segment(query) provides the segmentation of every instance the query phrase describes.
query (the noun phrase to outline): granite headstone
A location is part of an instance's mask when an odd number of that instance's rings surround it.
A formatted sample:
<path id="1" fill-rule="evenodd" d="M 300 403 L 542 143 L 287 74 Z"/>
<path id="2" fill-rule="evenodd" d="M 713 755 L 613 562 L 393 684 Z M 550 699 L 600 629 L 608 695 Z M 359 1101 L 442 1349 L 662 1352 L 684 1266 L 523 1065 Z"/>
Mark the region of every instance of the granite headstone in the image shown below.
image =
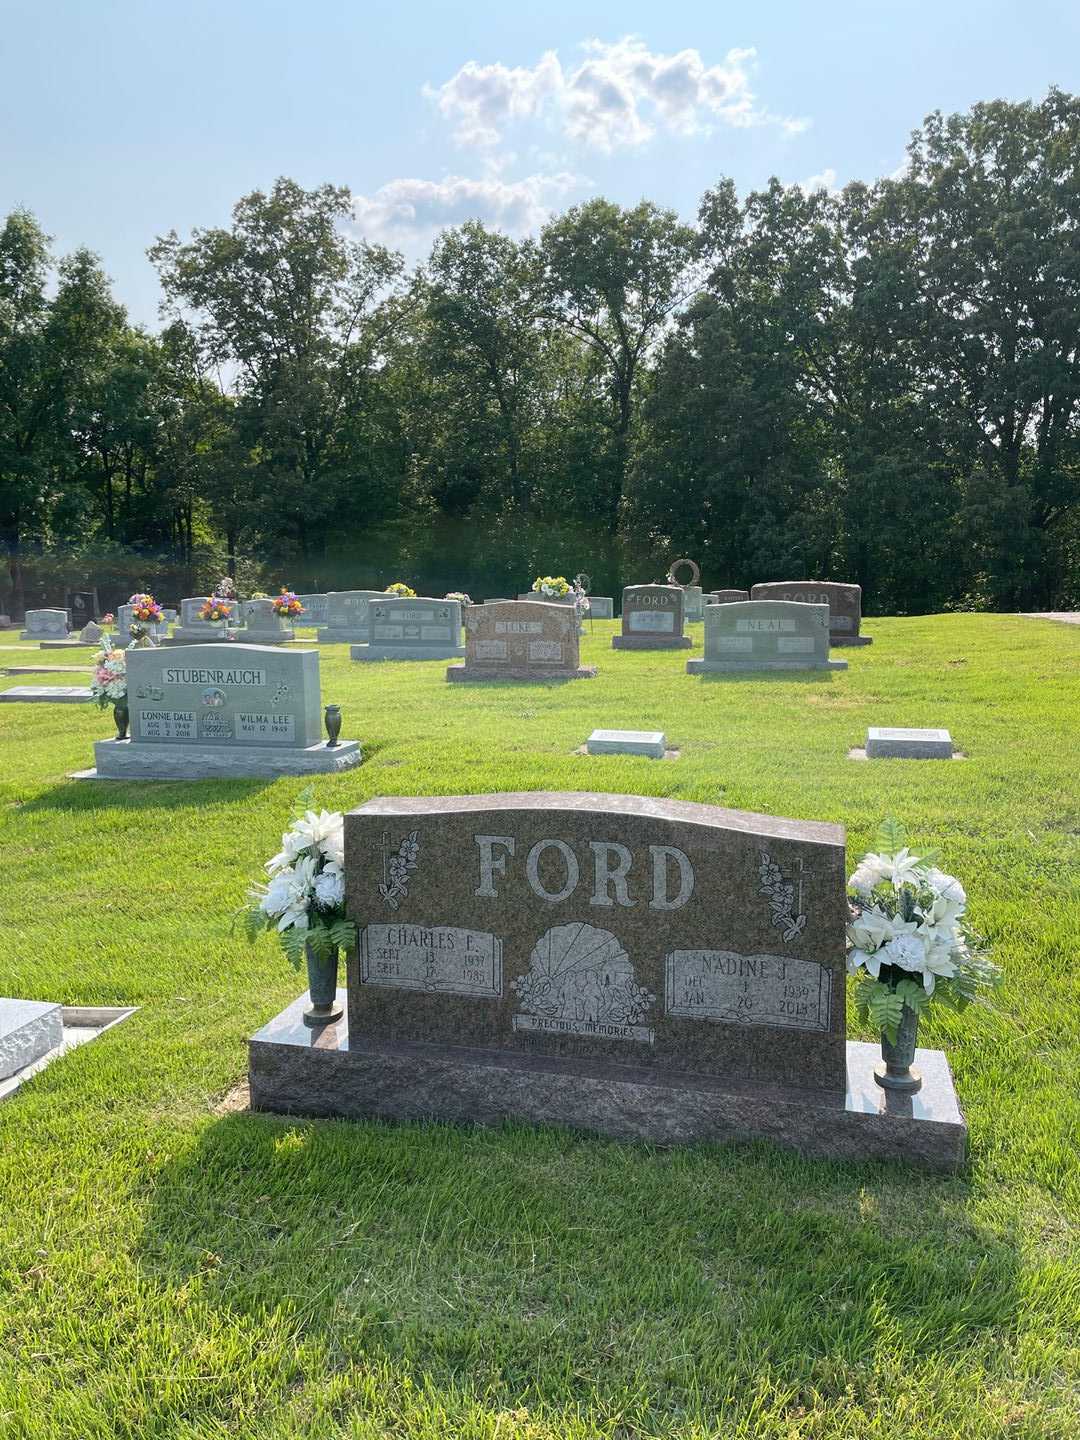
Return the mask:
<path id="1" fill-rule="evenodd" d="M 20 634 L 20 639 L 42 640 L 47 639 L 65 639 L 68 633 L 68 618 L 66 609 L 52 608 L 40 608 L 25 611 L 24 627 Z"/>
<path id="2" fill-rule="evenodd" d="M 770 582 L 753 585 L 750 596 L 752 600 L 778 599 L 813 604 L 826 604 L 829 608 L 830 644 L 834 646 L 864 646 L 872 643 L 872 637 L 860 635 L 861 615 L 861 585 L 845 583 L 810 581 Z"/>
<path id="3" fill-rule="evenodd" d="M 329 609 L 327 593 L 305 593 L 296 595 L 303 607 L 303 612 L 294 623 L 302 625 L 317 626 L 323 626 L 327 624 Z"/>
<path id="4" fill-rule="evenodd" d="M 764 600 L 711 605 L 705 608 L 705 641 L 704 658 L 687 661 L 687 673 L 807 670 L 845 670 L 848 662 L 829 660 L 828 606 L 786 601 Z"/>
<path id="5" fill-rule="evenodd" d="M 279 645 L 287 643 L 294 638 L 292 622 L 287 618 L 275 612 L 273 599 L 261 598 L 244 601 L 239 608 L 244 627 L 244 643 L 265 645 Z"/>
<path id="6" fill-rule="evenodd" d="M 722 589 L 707 592 L 706 599 L 706 604 L 719 603 L 728 603 L 745 602 L 750 598 L 749 591 L 737 589 Z"/>
<path id="7" fill-rule="evenodd" d="M 460 601 L 425 597 L 382 597 L 368 602 L 368 640 L 366 644 L 351 646 L 350 657 L 358 661 L 459 658 L 466 654 L 462 641 L 462 607 Z"/>
<path id="8" fill-rule="evenodd" d="M 612 637 L 612 647 L 616 649 L 659 650 L 690 648 L 693 642 L 684 632 L 684 592 L 678 585 L 649 585 L 625 586 L 622 598 L 621 634 Z"/>
<path id="9" fill-rule="evenodd" d="M 374 590 L 329 591 L 326 597 L 327 605 L 325 626 L 318 631 L 319 643 L 337 643 L 366 644 L 368 639 L 368 605 L 371 600 L 386 600 L 386 592 Z"/>
<path id="10" fill-rule="evenodd" d="M 503 680 L 541 680 L 592 677 L 596 668 L 580 665 L 578 624 L 574 608 L 540 601 L 510 601 L 499 604 L 466 607 L 464 617 L 466 642 L 464 664 L 447 667 L 447 679 L 452 682 Z"/>
<path id="11" fill-rule="evenodd" d="M 173 628 L 171 637 L 159 636 L 161 643 L 183 645 L 213 643 L 224 640 L 226 635 L 239 629 L 242 622 L 240 601 L 229 600 L 230 612 L 227 622 L 213 622 L 201 619 L 200 612 L 203 606 L 210 597 L 206 596 L 181 598 L 179 622 Z"/>

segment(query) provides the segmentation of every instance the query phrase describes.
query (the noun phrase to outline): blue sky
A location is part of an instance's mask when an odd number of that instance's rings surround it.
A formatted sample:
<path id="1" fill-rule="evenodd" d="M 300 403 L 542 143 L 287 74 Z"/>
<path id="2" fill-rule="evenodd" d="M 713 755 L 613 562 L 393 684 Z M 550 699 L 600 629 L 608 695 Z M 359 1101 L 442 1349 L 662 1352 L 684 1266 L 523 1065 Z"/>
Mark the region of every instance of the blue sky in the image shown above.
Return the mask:
<path id="1" fill-rule="evenodd" d="M 1080 6 L 1070 0 L 1006 4 L 988 0 L 861 0 L 744 4 L 697 0 L 602 3 L 449 3 L 367 0 L 0 0 L 0 215 L 19 205 L 34 211 L 63 252 L 84 243 L 100 254 L 134 320 L 155 326 L 159 287 L 144 252 L 160 232 L 227 223 L 233 202 L 284 173 L 309 186 L 330 180 L 355 192 L 357 229 L 420 257 L 439 228 L 474 214 L 515 234 L 536 227 L 547 213 L 600 192 L 624 204 L 646 196 L 692 217 L 703 189 L 729 174 L 744 193 L 775 174 L 788 183 L 835 183 L 892 173 L 902 164 L 908 133 L 930 109 L 963 110 L 982 98 L 1039 98 L 1051 84 L 1080 90 Z"/>

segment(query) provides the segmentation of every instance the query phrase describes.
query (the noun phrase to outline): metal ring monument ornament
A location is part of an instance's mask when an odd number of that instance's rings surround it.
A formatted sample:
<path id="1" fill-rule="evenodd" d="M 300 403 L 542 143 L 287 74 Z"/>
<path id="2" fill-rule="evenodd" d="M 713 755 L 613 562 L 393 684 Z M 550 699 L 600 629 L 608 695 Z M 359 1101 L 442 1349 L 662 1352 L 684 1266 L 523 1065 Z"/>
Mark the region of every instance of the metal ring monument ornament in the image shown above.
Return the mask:
<path id="1" fill-rule="evenodd" d="M 585 572 L 581 572 L 574 577 L 574 584 L 583 594 L 588 595 L 591 589 L 591 577 Z"/>
<path id="2" fill-rule="evenodd" d="M 682 558 L 673 562 L 668 570 L 667 578 L 670 583 L 678 585 L 682 588 L 699 585 L 700 579 L 700 568 L 694 561 L 688 558 Z M 680 581 L 676 575 L 677 568 L 689 565 L 692 572 L 690 580 L 685 582 Z"/>

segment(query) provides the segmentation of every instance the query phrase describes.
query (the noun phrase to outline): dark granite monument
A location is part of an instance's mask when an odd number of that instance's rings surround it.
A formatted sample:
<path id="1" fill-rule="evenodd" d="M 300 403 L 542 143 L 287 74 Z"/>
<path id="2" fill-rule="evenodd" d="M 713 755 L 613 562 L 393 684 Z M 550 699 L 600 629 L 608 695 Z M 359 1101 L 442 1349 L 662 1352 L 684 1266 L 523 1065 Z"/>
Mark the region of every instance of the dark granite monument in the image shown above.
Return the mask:
<path id="1" fill-rule="evenodd" d="M 681 586 L 648 584 L 624 587 L 622 599 L 621 634 L 611 637 L 613 649 L 654 650 L 691 648 L 693 641 L 685 633 L 684 592 Z"/>
<path id="2" fill-rule="evenodd" d="M 650 798 L 599 794 L 536 793 L 445 798 L 376 798 L 345 816 L 346 908 L 358 927 L 359 949 L 347 959 L 347 1017 L 314 1032 L 303 1024 L 301 999 L 253 1038 L 249 1053 L 253 1107 L 303 1113 L 498 1123 L 507 1118 L 566 1125 L 661 1143 L 763 1136 L 811 1155 L 901 1157 L 948 1169 L 962 1158 L 965 1130 L 942 1054 L 920 1051 L 924 1089 L 901 1099 L 874 1083 L 878 1047 L 845 1041 L 845 848 L 842 828 Z"/>
<path id="3" fill-rule="evenodd" d="M 770 582 L 753 585 L 750 595 L 751 600 L 783 600 L 813 604 L 825 604 L 829 606 L 829 636 L 831 646 L 864 646 L 872 643 L 872 637 L 860 635 L 861 613 L 861 586 L 847 583 L 808 581 Z"/>
<path id="4" fill-rule="evenodd" d="M 587 678 L 596 675 L 595 667 L 583 667 L 580 663 L 577 612 L 573 606 L 530 600 L 465 606 L 465 663 L 449 666 L 446 672 L 447 680 L 453 682 Z"/>

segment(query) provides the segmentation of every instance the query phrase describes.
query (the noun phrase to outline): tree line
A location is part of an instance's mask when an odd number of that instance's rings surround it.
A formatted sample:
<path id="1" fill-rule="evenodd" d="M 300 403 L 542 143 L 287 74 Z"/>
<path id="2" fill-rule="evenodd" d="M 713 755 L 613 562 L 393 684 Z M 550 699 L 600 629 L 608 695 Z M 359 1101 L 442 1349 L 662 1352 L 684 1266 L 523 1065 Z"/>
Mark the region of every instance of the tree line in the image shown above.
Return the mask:
<path id="1" fill-rule="evenodd" d="M 165 297 L 157 333 L 131 325 L 96 256 L 84 249 L 58 259 L 33 215 L 13 210 L 0 233 L 0 610 L 56 599 L 64 585 L 103 585 L 109 604 L 138 587 L 170 599 L 200 591 L 226 570 L 250 590 L 286 581 L 297 589 L 369 588 L 404 578 L 421 593 L 515 594 L 537 573 L 590 573 L 595 594 L 662 577 L 671 558 L 695 557 L 710 588 L 785 577 L 858 581 L 869 613 L 1070 607 L 1080 602 L 1080 99 L 1054 89 L 1039 103 L 986 102 L 961 115 L 931 114 L 912 136 L 902 174 L 835 193 L 770 184 L 742 198 L 725 178 L 705 194 L 693 225 L 647 201 L 625 209 L 599 197 L 552 218 L 535 239 L 515 240 L 472 221 L 440 234 L 425 261 L 408 271 L 400 254 L 356 236 L 349 190 L 328 184 L 308 191 L 288 178 L 239 200 L 230 226 L 162 236 L 149 252 Z"/>

